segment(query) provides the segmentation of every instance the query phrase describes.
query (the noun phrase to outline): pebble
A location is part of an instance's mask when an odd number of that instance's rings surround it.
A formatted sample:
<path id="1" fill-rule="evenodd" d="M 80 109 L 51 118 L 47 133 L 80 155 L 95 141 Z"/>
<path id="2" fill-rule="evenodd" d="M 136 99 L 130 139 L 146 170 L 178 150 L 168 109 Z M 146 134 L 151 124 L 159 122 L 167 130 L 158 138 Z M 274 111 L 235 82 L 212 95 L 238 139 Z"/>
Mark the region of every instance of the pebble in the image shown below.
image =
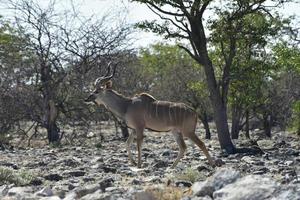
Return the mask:
<path id="1" fill-rule="evenodd" d="M 248 198 L 242 195 L 249 192 L 255 198 L 255 191 L 260 194 L 260 189 L 251 186 L 250 182 L 255 182 L 264 186 L 267 192 L 272 191 L 275 199 L 296 199 L 299 192 L 300 178 L 299 173 L 300 169 L 299 146 L 299 140 L 286 136 L 283 143 L 279 136 L 277 142 L 272 138 L 256 143 L 269 145 L 265 148 L 268 154 L 251 156 L 243 154 L 219 154 L 220 150 L 217 139 L 213 137 L 212 141 L 208 141 L 211 145 L 210 152 L 213 158 L 219 157 L 226 164 L 222 167 L 210 167 L 203 153 L 195 146 L 187 144 L 188 148 L 185 156 L 174 169 L 170 168 L 177 155 L 178 149 L 170 135 L 149 135 L 143 144 L 142 157 L 142 168 L 140 169 L 128 162 L 126 143 L 106 134 L 101 149 L 96 149 L 94 143 L 80 146 L 66 146 L 62 148 L 45 148 L 17 149 L 13 151 L 1 151 L 0 167 L 9 167 L 16 173 L 23 170 L 33 175 L 32 179 L 24 186 L 7 183 L 0 186 L 0 199 L 10 198 L 15 199 L 23 196 L 29 199 L 53 200 L 60 199 L 70 200 L 79 199 L 102 199 L 109 200 L 114 199 L 118 200 L 133 199 L 137 197 L 150 198 L 155 198 L 151 192 L 147 192 L 149 188 L 153 191 L 157 188 L 174 191 L 179 190 L 184 194 L 183 200 L 197 200 L 226 199 L 228 194 L 235 199 L 240 199 L 234 192 L 229 192 L 232 185 L 239 189 L 241 197 Z M 194 171 L 202 175 L 196 183 L 176 177 L 186 171 Z M 133 143 L 132 153 L 135 160 L 137 153 Z M 90 140 L 96 143 L 98 139 L 98 133 Z M 192 194 L 192 188 L 203 188 Z M 266 177 L 272 184 L 264 184 Z M 249 179 L 248 175 L 258 177 Z"/>
<path id="2" fill-rule="evenodd" d="M 60 175 L 56 173 L 52 174 L 49 174 L 43 177 L 47 180 L 52 181 L 59 181 L 63 179 L 64 178 Z"/>

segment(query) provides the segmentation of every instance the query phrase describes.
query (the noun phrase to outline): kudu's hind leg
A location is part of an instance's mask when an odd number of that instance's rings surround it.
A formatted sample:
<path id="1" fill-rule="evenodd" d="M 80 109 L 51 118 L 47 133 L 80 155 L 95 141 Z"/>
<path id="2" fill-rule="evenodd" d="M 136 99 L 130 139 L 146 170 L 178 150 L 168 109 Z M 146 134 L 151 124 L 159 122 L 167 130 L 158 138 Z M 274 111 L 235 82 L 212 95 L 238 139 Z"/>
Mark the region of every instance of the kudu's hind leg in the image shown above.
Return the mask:
<path id="1" fill-rule="evenodd" d="M 203 151 L 209 162 L 211 166 L 215 166 L 215 163 L 211 157 L 203 141 L 201 141 L 195 133 L 190 133 L 192 134 L 188 134 L 187 137 L 191 140 Z"/>
<path id="2" fill-rule="evenodd" d="M 131 146 L 134 139 L 134 134 L 135 133 L 131 132 L 126 142 L 127 144 L 127 149 L 129 161 L 131 162 L 131 164 L 136 166 L 136 162 L 134 160 L 132 156 L 131 150 Z"/>
<path id="3" fill-rule="evenodd" d="M 182 135 L 180 132 L 176 131 L 172 131 L 172 132 L 179 147 L 179 151 L 177 157 L 172 166 L 173 169 L 176 166 L 180 160 L 184 155 L 184 153 L 186 149 L 187 148 Z"/>

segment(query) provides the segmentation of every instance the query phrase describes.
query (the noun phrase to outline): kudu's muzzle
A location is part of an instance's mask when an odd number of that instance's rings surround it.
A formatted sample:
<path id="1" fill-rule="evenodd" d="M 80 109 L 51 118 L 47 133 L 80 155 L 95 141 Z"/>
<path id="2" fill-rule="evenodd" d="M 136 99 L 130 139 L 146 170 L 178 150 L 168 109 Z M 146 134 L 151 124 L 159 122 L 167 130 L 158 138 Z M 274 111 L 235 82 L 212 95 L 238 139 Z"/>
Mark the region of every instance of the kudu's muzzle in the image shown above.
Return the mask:
<path id="1" fill-rule="evenodd" d="M 88 103 L 92 102 L 96 102 L 95 101 L 96 98 L 94 94 L 90 94 L 85 100 L 84 98 L 84 102 Z"/>

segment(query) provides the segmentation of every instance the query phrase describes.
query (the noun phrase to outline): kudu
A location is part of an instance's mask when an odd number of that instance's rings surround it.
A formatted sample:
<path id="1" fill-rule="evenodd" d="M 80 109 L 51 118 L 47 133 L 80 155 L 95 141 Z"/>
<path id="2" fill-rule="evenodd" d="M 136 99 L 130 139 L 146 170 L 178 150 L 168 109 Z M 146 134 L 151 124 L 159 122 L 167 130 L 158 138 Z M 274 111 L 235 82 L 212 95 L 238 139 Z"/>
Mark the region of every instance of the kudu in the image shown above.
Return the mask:
<path id="1" fill-rule="evenodd" d="M 97 78 L 94 84 L 95 89 L 85 101 L 86 102 L 93 102 L 99 105 L 103 104 L 107 109 L 126 122 L 129 127 L 135 130 L 137 140 L 138 162 L 138 167 L 141 168 L 141 147 L 143 140 L 143 135 L 144 129 L 148 129 L 159 132 L 171 131 L 179 147 L 179 152 L 177 157 L 171 168 L 174 168 L 183 156 L 187 147 L 183 138 L 186 137 L 195 143 L 204 153 L 211 165 L 215 165 L 204 143 L 196 136 L 195 131 L 197 120 L 197 115 L 193 109 L 183 103 L 177 103 L 165 101 L 159 101 L 147 93 L 142 93 L 137 95 L 132 98 L 125 97 L 112 89 L 112 83 L 111 78 L 114 76 L 115 68 L 112 74 L 108 76 L 110 69 L 110 65 L 107 74 L 103 77 Z M 131 148 L 130 148 L 134 138 L 134 133 L 131 133 L 127 140 L 127 149 L 130 162 L 134 165 L 136 164 L 132 157 Z"/>

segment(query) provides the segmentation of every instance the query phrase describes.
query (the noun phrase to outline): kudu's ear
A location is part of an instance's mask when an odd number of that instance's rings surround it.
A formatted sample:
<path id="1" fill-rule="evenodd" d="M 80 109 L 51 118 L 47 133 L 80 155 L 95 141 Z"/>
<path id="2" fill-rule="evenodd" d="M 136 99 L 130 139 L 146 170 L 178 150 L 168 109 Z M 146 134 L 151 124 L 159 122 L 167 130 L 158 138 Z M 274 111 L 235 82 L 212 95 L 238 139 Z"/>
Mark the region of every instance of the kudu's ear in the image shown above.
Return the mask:
<path id="1" fill-rule="evenodd" d="M 111 89 L 112 87 L 112 81 L 110 80 L 106 82 L 105 85 L 106 90 L 107 89 Z"/>

